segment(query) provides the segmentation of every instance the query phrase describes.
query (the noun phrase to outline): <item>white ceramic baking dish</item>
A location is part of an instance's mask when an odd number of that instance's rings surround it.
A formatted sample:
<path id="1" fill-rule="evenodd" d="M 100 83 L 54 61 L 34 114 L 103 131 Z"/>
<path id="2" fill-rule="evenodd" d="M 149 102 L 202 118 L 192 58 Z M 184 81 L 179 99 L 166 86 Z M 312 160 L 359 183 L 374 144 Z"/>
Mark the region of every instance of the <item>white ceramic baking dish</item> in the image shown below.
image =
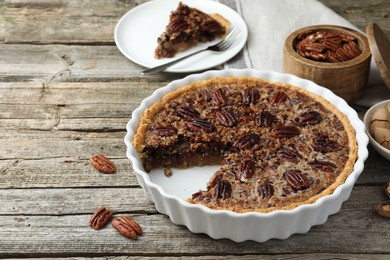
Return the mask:
<path id="1" fill-rule="evenodd" d="M 250 69 L 228 69 L 230 70 L 209 71 L 199 74 L 190 75 L 182 79 L 173 81 L 166 86 L 158 89 L 150 96 L 142 101 L 141 105 L 132 113 L 132 119 L 128 122 L 125 140 L 127 148 L 127 155 L 132 163 L 138 182 L 143 189 L 147 198 L 154 203 L 158 211 L 169 216 L 172 222 L 176 224 L 185 225 L 191 231 L 197 233 L 205 233 L 214 239 L 227 238 L 237 242 L 248 240 L 263 242 L 273 238 L 280 239 L 285 239 L 295 233 L 306 233 L 312 226 L 323 224 L 329 216 L 338 212 L 343 202 L 347 200 L 357 179 L 363 170 L 365 161 L 368 156 L 367 146 L 368 138 L 365 132 L 364 125 L 355 111 L 345 101 L 334 94 L 329 90 L 307 80 L 302 79 L 292 75 L 268 71 L 262 71 Z M 192 82 L 213 77 L 223 77 L 225 76 L 241 76 L 261 78 L 271 82 L 283 82 L 309 90 L 325 98 L 333 104 L 347 116 L 355 130 L 358 146 L 358 159 L 355 164 L 353 171 L 346 180 L 344 184 L 340 185 L 332 194 L 322 197 L 312 204 L 303 205 L 291 210 L 279 210 L 268 213 L 237 213 L 225 210 L 213 210 L 201 205 L 191 204 L 186 201 L 192 194 L 200 189 L 205 189 L 208 180 L 218 166 L 206 167 L 196 167 L 185 170 L 174 170 L 174 174 L 170 177 L 165 176 L 162 169 L 146 173 L 131 142 L 141 117 L 145 109 L 161 99 L 165 94 Z"/>

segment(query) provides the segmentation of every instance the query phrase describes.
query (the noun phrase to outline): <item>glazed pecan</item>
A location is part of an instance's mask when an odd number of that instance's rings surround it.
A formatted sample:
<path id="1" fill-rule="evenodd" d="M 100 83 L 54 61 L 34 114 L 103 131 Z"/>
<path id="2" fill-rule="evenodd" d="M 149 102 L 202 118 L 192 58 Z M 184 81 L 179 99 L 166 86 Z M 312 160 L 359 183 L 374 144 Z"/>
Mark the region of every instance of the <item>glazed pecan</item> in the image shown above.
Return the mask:
<path id="1" fill-rule="evenodd" d="M 280 147 L 282 148 L 279 148 L 276 154 L 278 158 L 294 163 L 296 163 L 301 159 L 303 158 L 301 154 L 298 151 L 284 147 Z"/>
<path id="2" fill-rule="evenodd" d="M 319 112 L 315 111 L 306 111 L 308 112 L 303 112 L 297 117 L 296 121 L 302 126 L 310 125 L 314 125 L 320 122 L 321 122 L 322 118 L 321 114 Z"/>
<path id="3" fill-rule="evenodd" d="M 238 172 L 236 174 L 237 179 L 238 179 L 243 182 L 248 179 L 252 178 L 255 172 L 256 165 L 254 161 L 252 159 L 248 159 L 241 162 Z"/>
<path id="4" fill-rule="evenodd" d="M 197 118 L 194 118 L 194 119 L 190 121 L 187 123 L 187 127 L 194 132 L 201 130 L 209 133 L 215 130 L 215 126 L 211 123 L 205 120 Z"/>
<path id="5" fill-rule="evenodd" d="M 168 125 L 166 126 L 160 126 L 153 129 L 152 132 L 160 136 L 170 136 L 175 135 L 177 134 L 177 130 L 174 126 Z"/>
<path id="6" fill-rule="evenodd" d="M 257 188 L 257 192 L 260 198 L 261 197 L 263 199 L 267 199 L 271 198 L 274 194 L 274 190 L 273 185 L 266 181 L 261 183 L 260 183 Z"/>
<path id="7" fill-rule="evenodd" d="M 256 104 L 260 97 L 260 93 L 259 93 L 258 89 L 254 88 L 248 88 L 243 91 L 243 102 L 245 105 Z"/>
<path id="8" fill-rule="evenodd" d="M 276 91 L 278 92 L 275 92 L 270 101 L 271 106 L 272 105 L 277 104 L 275 105 L 279 105 L 284 102 L 287 98 L 287 94 L 285 92 L 281 91 Z"/>
<path id="9" fill-rule="evenodd" d="M 324 153 L 332 152 L 340 150 L 342 147 L 336 142 L 338 141 L 331 140 L 327 137 L 316 137 L 318 138 L 314 138 L 312 145 L 313 149 L 316 151 Z"/>
<path id="10" fill-rule="evenodd" d="M 267 111 L 262 111 L 260 114 L 255 117 L 255 124 L 261 127 L 271 127 L 277 121 L 275 116 L 269 112 Z"/>
<path id="11" fill-rule="evenodd" d="M 299 170 L 287 170 L 284 175 L 284 177 L 288 184 L 295 190 L 300 190 L 308 188 L 310 185 L 308 180 L 304 174 Z"/>
<path id="12" fill-rule="evenodd" d="M 297 127 L 293 126 L 278 126 L 274 128 L 273 127 L 272 132 L 273 136 L 277 138 L 291 138 L 296 136 L 300 134 L 300 130 Z"/>
<path id="13" fill-rule="evenodd" d="M 95 155 L 90 158 L 90 162 L 93 167 L 102 173 L 111 174 L 116 172 L 116 167 L 105 155 L 101 154 L 96 154 L 98 155 Z"/>
<path id="14" fill-rule="evenodd" d="M 226 180 L 218 179 L 214 187 L 214 193 L 213 195 L 215 198 L 224 199 L 222 200 L 227 199 L 231 197 L 232 189 L 231 184 L 230 182 Z"/>
<path id="15" fill-rule="evenodd" d="M 129 238 L 136 240 L 140 234 L 141 236 L 142 234 L 142 229 L 138 223 L 128 216 L 118 216 L 118 217 L 114 219 L 111 223 L 114 228 L 122 235 L 128 238 Z"/>
<path id="16" fill-rule="evenodd" d="M 188 26 L 184 19 L 180 17 L 176 17 L 169 23 L 169 27 L 168 30 L 170 33 L 179 32 L 184 30 L 188 28 Z"/>
<path id="17" fill-rule="evenodd" d="M 237 148 L 242 150 L 251 148 L 255 145 L 259 143 L 260 139 L 258 135 L 254 133 L 248 133 L 240 138 L 235 142 L 234 142 L 233 146 Z"/>
<path id="18" fill-rule="evenodd" d="M 212 94 L 212 99 L 213 103 L 219 106 L 220 106 L 224 105 L 228 103 L 228 100 L 225 94 L 222 89 L 216 89 Z"/>
<path id="19" fill-rule="evenodd" d="M 176 109 L 177 113 L 181 118 L 190 119 L 198 118 L 200 115 L 200 114 L 196 109 L 191 106 L 187 105 L 178 105 Z"/>
<path id="20" fill-rule="evenodd" d="M 323 161 L 315 159 L 315 160 L 307 163 L 313 168 L 320 171 L 331 172 L 332 172 L 338 167 L 333 163 L 331 162 Z"/>
<path id="21" fill-rule="evenodd" d="M 203 21 L 201 25 L 202 25 L 203 29 L 208 32 L 214 34 L 225 31 L 224 30 L 224 29 L 217 21 L 213 20 L 205 20 L 207 21 Z"/>
<path id="22" fill-rule="evenodd" d="M 110 219 L 113 215 L 113 212 L 110 210 L 103 207 L 98 209 L 97 209 L 91 217 L 89 221 L 89 226 L 96 230 L 98 230 L 102 228 L 108 223 Z"/>
<path id="23" fill-rule="evenodd" d="M 237 124 L 237 120 L 234 114 L 231 110 L 227 109 L 224 109 L 224 110 L 216 112 L 216 117 L 219 122 L 223 125 L 228 127 L 232 127 L 236 125 Z"/>

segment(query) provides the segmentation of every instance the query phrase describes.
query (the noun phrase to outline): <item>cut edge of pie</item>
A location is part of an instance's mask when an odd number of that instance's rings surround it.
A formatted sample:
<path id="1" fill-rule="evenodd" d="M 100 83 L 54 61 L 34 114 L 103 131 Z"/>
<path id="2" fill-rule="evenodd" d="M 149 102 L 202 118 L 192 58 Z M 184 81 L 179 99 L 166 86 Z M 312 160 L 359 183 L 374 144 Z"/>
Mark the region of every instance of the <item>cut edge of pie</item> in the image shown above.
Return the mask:
<path id="1" fill-rule="evenodd" d="M 320 198 L 333 193 L 335 189 L 345 182 L 347 178 L 353 171 L 355 163 L 358 157 L 357 151 L 358 147 L 355 131 L 346 115 L 343 113 L 330 102 L 321 96 L 302 88 L 285 83 L 273 82 L 267 81 L 259 78 L 232 76 L 226 77 L 217 77 L 198 81 L 191 83 L 165 95 L 160 102 L 154 103 L 152 106 L 145 110 L 143 115 L 140 120 L 137 130 L 133 138 L 133 145 L 136 150 L 141 161 L 144 162 L 144 152 L 146 133 L 153 120 L 153 116 L 168 103 L 185 92 L 202 87 L 217 84 L 221 85 L 226 84 L 257 84 L 255 83 L 266 84 L 271 88 L 274 86 L 292 89 L 310 97 L 324 106 L 327 110 L 338 118 L 342 124 L 348 138 L 349 154 L 343 170 L 332 184 L 322 191 L 306 200 L 292 203 L 286 206 L 277 206 L 266 208 L 247 209 L 243 208 L 211 206 L 205 203 L 195 201 L 191 198 L 186 199 L 190 203 L 203 205 L 209 208 L 217 210 L 228 210 L 239 213 L 252 212 L 256 212 L 265 213 L 277 210 L 291 210 L 301 205 L 314 203 Z M 192 162 L 189 166 L 185 165 L 183 168 L 198 166 L 197 164 Z"/>
<path id="2" fill-rule="evenodd" d="M 201 42 L 208 42 L 212 41 L 217 37 L 221 38 L 225 36 L 231 24 L 228 20 L 221 15 L 216 13 L 212 14 L 207 14 L 195 8 L 190 7 L 180 2 L 176 10 L 172 12 L 169 19 L 169 23 L 166 27 L 165 31 L 157 38 L 157 46 L 155 50 L 154 57 L 157 59 L 174 57 L 179 52 L 187 50 Z"/>

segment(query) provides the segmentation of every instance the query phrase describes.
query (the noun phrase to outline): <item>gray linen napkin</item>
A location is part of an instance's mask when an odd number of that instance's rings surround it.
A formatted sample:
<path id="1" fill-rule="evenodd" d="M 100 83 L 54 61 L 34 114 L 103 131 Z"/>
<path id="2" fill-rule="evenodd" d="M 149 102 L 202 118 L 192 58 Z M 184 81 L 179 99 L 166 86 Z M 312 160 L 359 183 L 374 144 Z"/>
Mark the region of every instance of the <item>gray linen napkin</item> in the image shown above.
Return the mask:
<path id="1" fill-rule="evenodd" d="M 322 24 L 328 24 L 344 26 L 360 31 L 358 28 L 336 13 L 321 3 L 316 0 L 218 0 L 222 3 L 237 11 L 244 19 L 248 27 L 248 38 L 247 43 L 242 52 L 224 65 L 225 68 L 253 68 L 263 70 L 270 70 L 282 72 L 283 54 L 283 48 L 286 37 L 292 32 L 306 26 Z M 368 85 L 362 98 L 354 103 L 367 107 L 385 99 L 390 99 L 390 91 L 384 84 L 380 77 L 375 63 L 372 59 Z"/>

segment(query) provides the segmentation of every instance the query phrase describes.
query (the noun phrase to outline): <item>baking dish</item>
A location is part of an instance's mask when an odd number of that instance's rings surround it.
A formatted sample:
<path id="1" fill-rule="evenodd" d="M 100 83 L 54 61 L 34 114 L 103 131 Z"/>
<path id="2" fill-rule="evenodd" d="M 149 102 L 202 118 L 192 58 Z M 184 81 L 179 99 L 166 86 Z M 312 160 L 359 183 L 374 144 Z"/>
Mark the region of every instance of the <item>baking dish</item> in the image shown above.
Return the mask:
<path id="1" fill-rule="evenodd" d="M 127 155 L 132 163 L 136 177 L 147 198 L 154 203 L 158 211 L 169 216 L 173 223 L 187 226 L 190 231 L 197 233 L 205 233 L 214 239 L 227 238 L 237 242 L 248 240 L 263 242 L 273 238 L 284 239 L 295 233 L 306 233 L 312 226 L 322 224 L 326 221 L 329 215 L 337 213 L 344 201 L 348 199 L 355 183 L 364 168 L 364 162 L 368 155 L 367 147 L 368 141 L 363 124 L 356 113 L 345 101 L 334 94 L 328 89 L 321 87 L 310 81 L 302 79 L 292 75 L 268 71 L 262 71 L 250 69 L 228 69 L 230 70 L 211 71 L 190 75 L 182 79 L 174 81 L 156 91 L 149 97 L 143 100 L 140 106 L 132 113 L 132 117 L 127 126 L 127 133 L 125 137 L 125 141 L 127 148 Z M 247 213 L 237 213 L 225 210 L 213 210 L 204 206 L 189 203 L 185 200 L 194 192 L 205 187 L 209 178 L 218 166 L 206 167 L 198 167 L 182 170 L 175 170 L 175 174 L 168 178 L 164 174 L 162 169 L 154 170 L 149 173 L 146 173 L 131 142 L 144 110 L 162 98 L 166 94 L 180 87 L 187 85 L 192 82 L 214 77 L 224 77 L 227 76 L 240 76 L 261 78 L 271 82 L 281 82 L 304 88 L 324 97 L 347 116 L 356 132 L 358 147 L 358 159 L 355 164 L 353 171 L 346 180 L 344 184 L 340 185 L 332 194 L 322 197 L 312 204 L 305 204 L 291 210 L 278 210 L 268 213 L 251 212 Z"/>

